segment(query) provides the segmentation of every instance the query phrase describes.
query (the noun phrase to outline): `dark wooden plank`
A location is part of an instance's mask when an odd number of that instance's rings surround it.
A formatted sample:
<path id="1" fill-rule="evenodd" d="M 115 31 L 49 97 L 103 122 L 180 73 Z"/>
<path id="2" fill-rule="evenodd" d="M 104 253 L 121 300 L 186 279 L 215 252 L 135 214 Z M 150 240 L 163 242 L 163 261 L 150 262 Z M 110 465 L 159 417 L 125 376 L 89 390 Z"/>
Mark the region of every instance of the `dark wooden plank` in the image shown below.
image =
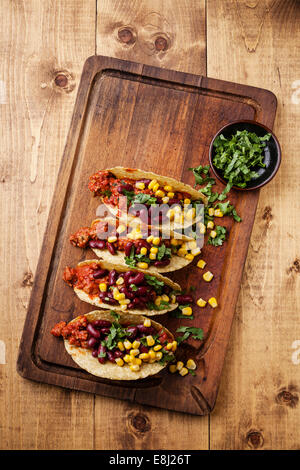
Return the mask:
<path id="1" fill-rule="evenodd" d="M 182 378 L 178 375 L 170 375 L 166 369 L 157 376 L 140 382 L 116 383 L 96 378 L 77 368 L 60 343 L 49 334 L 52 324 L 92 310 L 91 306 L 80 301 L 61 279 L 65 265 L 75 265 L 80 260 L 94 257 L 91 252 L 74 249 L 68 241 L 68 235 L 94 218 L 98 203 L 96 198 L 92 198 L 87 188 L 88 176 L 98 170 L 116 165 L 134 166 L 172 176 L 193 184 L 192 174 L 186 170 L 193 165 L 206 164 L 208 160 L 208 148 L 212 135 L 225 123 L 240 118 L 259 119 L 272 128 L 277 103 L 272 93 L 254 88 L 156 68 L 119 60 L 94 56 L 87 61 L 84 69 L 68 140 L 54 198 L 30 304 L 19 355 L 18 368 L 23 376 L 72 388 L 110 396 L 129 399 L 141 403 L 196 414 L 207 414 L 214 406 L 244 264 L 259 194 L 233 194 L 232 199 L 243 219 L 243 223 L 232 225 L 232 221 L 225 222 L 230 232 L 229 241 L 217 250 L 207 246 L 203 248 L 203 257 L 208 260 L 208 268 L 214 272 L 213 283 L 204 283 L 195 262 L 186 269 L 169 275 L 184 287 L 196 286 L 195 298 L 215 296 L 220 301 L 217 309 L 194 307 L 195 318 L 191 324 L 204 329 L 204 340 L 200 345 L 192 341 L 180 350 L 182 358 L 195 357 L 199 365 L 196 376 Z M 160 321 L 174 331 L 184 321 L 164 316 Z"/>

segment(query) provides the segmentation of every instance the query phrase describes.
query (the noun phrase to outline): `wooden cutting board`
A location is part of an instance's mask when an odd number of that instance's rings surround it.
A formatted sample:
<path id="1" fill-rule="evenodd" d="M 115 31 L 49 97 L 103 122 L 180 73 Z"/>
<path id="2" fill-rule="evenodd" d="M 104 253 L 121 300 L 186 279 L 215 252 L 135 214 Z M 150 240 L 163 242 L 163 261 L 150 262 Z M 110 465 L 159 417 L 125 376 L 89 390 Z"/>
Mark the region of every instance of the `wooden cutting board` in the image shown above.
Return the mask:
<path id="1" fill-rule="evenodd" d="M 218 299 L 219 305 L 217 309 L 193 307 L 195 320 L 170 318 L 167 314 L 158 319 L 173 332 L 181 325 L 195 326 L 204 329 L 204 338 L 202 342 L 190 340 L 179 348 L 179 358 L 186 359 L 193 356 L 198 365 L 195 376 L 190 375 L 183 377 L 165 370 L 156 376 L 141 381 L 117 382 L 97 378 L 78 368 L 65 351 L 63 343 L 50 334 L 51 327 L 60 320 L 68 321 L 78 315 L 93 310 L 92 306 L 80 301 L 61 278 L 65 265 L 75 266 L 80 260 L 96 258 L 92 251 L 75 248 L 68 242 L 69 235 L 81 227 L 89 225 L 94 218 L 99 201 L 93 197 L 87 187 L 89 176 L 99 170 L 119 165 L 146 170 L 173 177 L 193 185 L 194 177 L 188 168 L 208 163 L 208 150 L 211 139 L 218 129 L 231 121 L 242 119 L 254 119 L 272 128 L 276 110 L 276 96 L 266 90 L 189 74 L 157 68 L 106 57 L 92 56 L 85 63 L 66 145 L 48 221 L 19 351 L 17 367 L 23 377 L 46 383 L 132 401 L 143 404 L 200 415 L 208 414 L 214 408 L 235 308 L 259 195 L 259 191 L 230 193 L 230 199 L 243 219 L 243 223 L 234 223 L 230 218 L 219 219 L 218 223 L 227 227 L 229 236 L 221 248 L 204 245 L 201 257 L 207 261 L 207 268 L 215 274 L 212 283 L 205 283 L 202 278 L 203 271 L 196 267 L 197 258 L 186 268 L 169 275 L 184 288 L 194 286 L 196 290 L 193 295 L 207 299 L 212 296 Z M 219 183 L 215 189 L 221 190 Z"/>

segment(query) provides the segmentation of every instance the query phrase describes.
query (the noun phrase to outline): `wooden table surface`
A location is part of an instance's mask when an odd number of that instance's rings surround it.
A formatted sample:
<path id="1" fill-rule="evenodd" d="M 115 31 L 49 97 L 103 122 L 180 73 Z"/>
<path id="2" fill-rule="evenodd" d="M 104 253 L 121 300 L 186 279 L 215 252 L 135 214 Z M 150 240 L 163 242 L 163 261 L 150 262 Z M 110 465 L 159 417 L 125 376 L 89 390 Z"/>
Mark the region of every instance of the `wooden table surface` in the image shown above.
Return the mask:
<path id="1" fill-rule="evenodd" d="M 300 2 L 296 0 L 113 0 L 1 0 L 0 81 L 1 145 L 0 171 L 2 244 L 0 339 L 0 449 L 299 449 L 300 395 L 300 230 L 299 211 L 300 133 Z M 282 145 L 282 164 L 278 175 L 261 193 L 220 389 L 215 409 L 209 417 L 198 417 L 135 405 L 121 401 L 31 382 L 21 378 L 16 371 L 17 353 L 40 249 L 84 60 L 92 54 L 100 54 L 266 88 L 274 92 L 278 99 L 278 110 L 274 129 Z"/>

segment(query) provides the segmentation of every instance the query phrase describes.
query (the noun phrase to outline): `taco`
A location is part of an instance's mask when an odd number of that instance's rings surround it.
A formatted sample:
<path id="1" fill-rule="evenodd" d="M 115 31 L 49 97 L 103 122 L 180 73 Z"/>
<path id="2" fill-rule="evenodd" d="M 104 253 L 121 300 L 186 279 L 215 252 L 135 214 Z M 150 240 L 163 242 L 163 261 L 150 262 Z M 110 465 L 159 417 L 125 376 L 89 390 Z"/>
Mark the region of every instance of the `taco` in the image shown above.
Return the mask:
<path id="1" fill-rule="evenodd" d="M 61 321 L 52 328 L 51 333 L 57 337 L 63 336 L 66 350 L 80 367 L 93 375 L 113 380 L 136 380 L 151 376 L 159 372 L 171 361 L 175 359 L 174 353 L 177 348 L 177 344 L 172 334 L 164 327 L 158 323 L 143 316 L 126 314 L 121 316 L 112 311 L 96 310 L 76 318 L 68 323 Z"/>
<path id="2" fill-rule="evenodd" d="M 99 171 L 90 177 L 90 181 L 88 187 L 93 194 L 100 197 L 102 202 L 106 205 L 112 214 L 121 218 L 125 216 L 130 218 L 139 217 L 143 222 L 151 226 L 169 226 L 172 230 L 181 229 L 190 225 L 200 220 L 203 215 L 203 211 L 198 204 L 207 204 L 207 199 L 205 195 L 188 185 L 171 178 L 140 170 L 120 167 L 116 167 L 109 169 Z M 124 206 L 124 201 L 120 199 L 120 196 L 126 196 L 127 200 L 127 206 Z"/>
<path id="3" fill-rule="evenodd" d="M 87 260 L 79 263 L 75 268 L 65 267 L 63 278 L 66 283 L 73 288 L 78 297 L 82 300 L 98 307 L 109 309 L 113 309 L 124 313 L 128 311 L 133 314 L 143 314 L 149 316 L 163 314 L 174 309 L 178 306 L 177 295 L 180 297 L 180 293 L 181 289 L 179 285 L 168 278 L 156 273 L 150 273 L 141 269 L 129 269 L 121 265 L 113 264 L 100 260 Z"/>
<path id="4" fill-rule="evenodd" d="M 70 237 L 71 244 L 77 247 L 82 248 L 90 247 L 98 257 L 106 261 L 120 265 L 135 268 L 147 269 L 149 272 L 158 273 L 175 271 L 184 267 L 193 261 L 194 256 L 198 255 L 201 251 L 194 239 L 183 239 L 175 238 L 174 234 L 170 234 L 168 239 L 163 238 L 159 231 L 148 236 L 148 227 L 142 228 L 140 226 L 126 225 L 122 223 L 117 219 L 107 219 L 105 220 L 97 219 L 92 222 L 91 227 L 84 227 L 80 229 Z"/>

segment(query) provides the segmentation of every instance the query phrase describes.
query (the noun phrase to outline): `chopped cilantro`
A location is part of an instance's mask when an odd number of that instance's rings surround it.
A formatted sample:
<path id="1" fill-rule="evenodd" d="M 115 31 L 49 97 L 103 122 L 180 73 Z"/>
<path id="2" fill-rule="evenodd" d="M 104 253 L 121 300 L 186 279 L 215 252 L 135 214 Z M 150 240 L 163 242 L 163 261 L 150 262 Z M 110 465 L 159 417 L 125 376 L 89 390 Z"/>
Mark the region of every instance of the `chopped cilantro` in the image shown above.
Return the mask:
<path id="1" fill-rule="evenodd" d="M 226 238 L 226 228 L 221 226 L 216 226 L 214 230 L 215 230 L 217 234 L 215 238 L 213 238 L 210 236 L 207 243 L 214 246 L 221 246 L 225 240 Z"/>
<path id="2" fill-rule="evenodd" d="M 192 333 L 192 338 L 196 340 L 202 340 L 203 338 L 203 330 L 200 328 L 184 326 L 181 326 L 175 331 L 179 333 L 180 332 L 184 333 L 183 336 L 178 337 L 176 340 L 179 345 L 182 341 L 183 341 L 189 338 L 189 337 Z"/>

